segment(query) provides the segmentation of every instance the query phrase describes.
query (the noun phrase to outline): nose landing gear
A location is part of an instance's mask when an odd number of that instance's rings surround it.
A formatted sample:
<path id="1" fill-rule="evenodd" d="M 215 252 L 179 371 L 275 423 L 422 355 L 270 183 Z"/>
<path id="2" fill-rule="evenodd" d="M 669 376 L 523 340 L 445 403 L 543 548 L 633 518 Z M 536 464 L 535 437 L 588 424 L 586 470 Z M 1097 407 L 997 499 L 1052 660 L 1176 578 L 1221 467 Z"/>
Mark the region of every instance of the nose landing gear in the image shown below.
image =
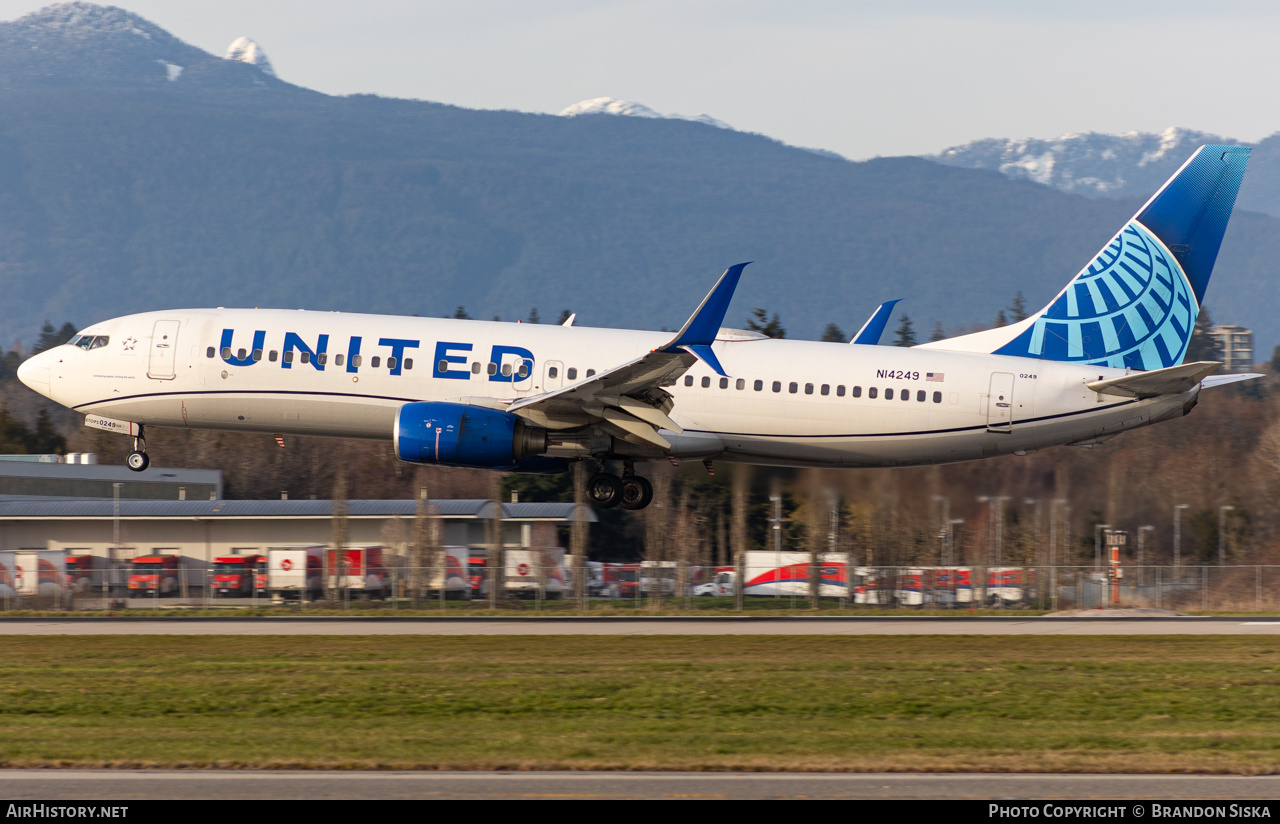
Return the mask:
<path id="1" fill-rule="evenodd" d="M 140 426 L 139 433 L 134 439 L 134 450 L 126 457 L 126 464 L 128 468 L 136 472 L 141 472 L 149 468 L 150 460 L 146 450 L 146 443 Z"/>

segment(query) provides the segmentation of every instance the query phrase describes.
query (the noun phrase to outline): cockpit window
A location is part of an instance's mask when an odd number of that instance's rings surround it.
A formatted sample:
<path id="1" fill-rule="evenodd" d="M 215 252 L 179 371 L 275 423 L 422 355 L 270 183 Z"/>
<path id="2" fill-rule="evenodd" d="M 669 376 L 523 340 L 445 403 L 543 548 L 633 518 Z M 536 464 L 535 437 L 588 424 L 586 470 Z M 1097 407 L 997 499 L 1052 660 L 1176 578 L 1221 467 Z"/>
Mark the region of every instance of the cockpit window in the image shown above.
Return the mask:
<path id="1" fill-rule="evenodd" d="M 104 347 L 109 343 L 109 336 L 97 335 L 75 335 L 68 343 L 73 346 L 88 350 Z"/>

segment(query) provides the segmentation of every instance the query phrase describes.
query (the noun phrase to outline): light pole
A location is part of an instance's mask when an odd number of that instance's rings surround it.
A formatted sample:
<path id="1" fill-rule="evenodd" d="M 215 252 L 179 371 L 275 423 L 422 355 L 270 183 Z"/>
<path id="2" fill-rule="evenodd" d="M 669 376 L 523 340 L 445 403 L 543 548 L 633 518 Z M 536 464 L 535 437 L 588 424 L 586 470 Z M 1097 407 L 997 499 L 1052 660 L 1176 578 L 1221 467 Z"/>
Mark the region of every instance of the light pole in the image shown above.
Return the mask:
<path id="1" fill-rule="evenodd" d="M 947 548 L 947 557 L 943 565 L 951 566 L 955 564 L 954 548 L 954 526 L 965 524 L 965 519 L 948 519 L 946 532 Z"/>
<path id="2" fill-rule="evenodd" d="M 1227 511 L 1234 510 L 1235 506 L 1223 505 L 1219 507 L 1218 551 L 1218 556 L 1219 566 L 1225 566 L 1225 533 L 1226 529 L 1225 520 Z"/>
<path id="3" fill-rule="evenodd" d="M 999 566 L 1002 558 L 1002 541 L 1003 507 L 1004 502 L 1010 500 L 1010 496 L 979 496 L 977 500 L 981 503 L 995 503 L 994 544 L 994 553 L 993 566 Z"/>
<path id="4" fill-rule="evenodd" d="M 1190 507 L 1186 504 L 1181 504 L 1174 507 L 1174 549 L 1173 558 L 1175 575 L 1180 575 L 1180 566 L 1181 528 L 1180 519 L 1182 511 Z"/>
<path id="5" fill-rule="evenodd" d="M 781 570 L 781 526 L 782 522 L 781 513 L 781 506 L 782 500 L 781 495 L 776 492 L 770 495 L 773 511 L 773 517 L 770 521 L 776 558 L 775 565 L 775 570 Z M 775 590 L 775 598 L 780 596 L 782 587 L 778 586 Z M 774 575 L 781 575 L 780 571 L 776 571 Z"/>
<path id="6" fill-rule="evenodd" d="M 1108 531 L 1112 528 L 1110 524 L 1095 524 L 1095 548 L 1094 569 L 1095 573 L 1100 571 L 1102 554 L 1101 549 L 1101 535 L 1103 531 Z"/>
<path id="7" fill-rule="evenodd" d="M 1154 531 L 1154 526 L 1150 525 L 1145 525 L 1138 528 L 1137 556 L 1137 564 L 1139 568 L 1139 584 L 1141 584 L 1145 575 L 1145 553 L 1144 555 L 1145 543 L 1144 538 L 1146 532 Z"/>
<path id="8" fill-rule="evenodd" d="M 1032 555 L 1032 564 L 1037 566 L 1040 562 L 1041 542 L 1040 524 L 1041 520 L 1041 503 L 1040 499 L 1028 497 L 1024 499 L 1024 505 L 1035 505 L 1035 511 L 1033 529 L 1033 537 L 1034 551 Z"/>
<path id="9" fill-rule="evenodd" d="M 1056 552 L 1058 541 L 1057 527 L 1061 515 L 1055 516 L 1055 511 L 1060 512 L 1066 503 L 1066 499 L 1057 498 L 1051 502 L 1049 552 L 1051 606 L 1056 612 L 1058 600 L 1058 594 L 1056 582 Z"/>
<path id="10" fill-rule="evenodd" d="M 944 551 L 949 548 L 950 530 L 949 496 L 936 495 L 931 495 L 931 499 L 942 504 L 942 517 L 941 522 L 944 528 L 940 537 L 947 542 L 944 546 Z M 945 566 L 946 562 L 944 558 L 942 562 Z"/>

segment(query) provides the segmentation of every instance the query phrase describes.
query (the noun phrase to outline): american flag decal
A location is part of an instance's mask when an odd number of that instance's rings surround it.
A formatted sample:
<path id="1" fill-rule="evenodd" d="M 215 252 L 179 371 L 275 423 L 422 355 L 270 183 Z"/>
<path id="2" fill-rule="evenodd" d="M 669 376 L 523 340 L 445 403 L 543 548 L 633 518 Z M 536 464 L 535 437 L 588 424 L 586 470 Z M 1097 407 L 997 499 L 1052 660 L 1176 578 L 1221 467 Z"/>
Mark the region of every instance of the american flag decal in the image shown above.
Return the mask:
<path id="1" fill-rule="evenodd" d="M 943 382 L 945 377 L 945 373 L 937 372 L 938 373 L 928 372 L 925 379 L 930 382 Z"/>

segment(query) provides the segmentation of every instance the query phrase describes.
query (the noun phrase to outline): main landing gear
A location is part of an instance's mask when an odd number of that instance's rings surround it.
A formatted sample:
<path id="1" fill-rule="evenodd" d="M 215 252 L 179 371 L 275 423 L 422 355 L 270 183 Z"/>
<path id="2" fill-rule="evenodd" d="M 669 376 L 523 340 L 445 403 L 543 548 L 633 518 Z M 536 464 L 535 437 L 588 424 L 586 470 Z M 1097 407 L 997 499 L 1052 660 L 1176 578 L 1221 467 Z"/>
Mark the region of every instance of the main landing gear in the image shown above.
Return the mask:
<path id="1" fill-rule="evenodd" d="M 619 506 L 627 510 L 641 510 L 649 505 L 653 497 L 653 488 L 649 481 L 641 476 L 634 474 L 634 467 L 631 461 L 626 461 L 622 478 L 606 471 L 597 472 L 587 482 L 587 495 L 592 504 L 599 508 L 610 508 Z"/>
<path id="2" fill-rule="evenodd" d="M 146 450 L 146 444 L 142 429 L 140 425 L 139 433 L 134 439 L 134 450 L 126 457 L 126 464 L 128 468 L 136 472 L 141 472 L 149 468 L 150 460 Z"/>

